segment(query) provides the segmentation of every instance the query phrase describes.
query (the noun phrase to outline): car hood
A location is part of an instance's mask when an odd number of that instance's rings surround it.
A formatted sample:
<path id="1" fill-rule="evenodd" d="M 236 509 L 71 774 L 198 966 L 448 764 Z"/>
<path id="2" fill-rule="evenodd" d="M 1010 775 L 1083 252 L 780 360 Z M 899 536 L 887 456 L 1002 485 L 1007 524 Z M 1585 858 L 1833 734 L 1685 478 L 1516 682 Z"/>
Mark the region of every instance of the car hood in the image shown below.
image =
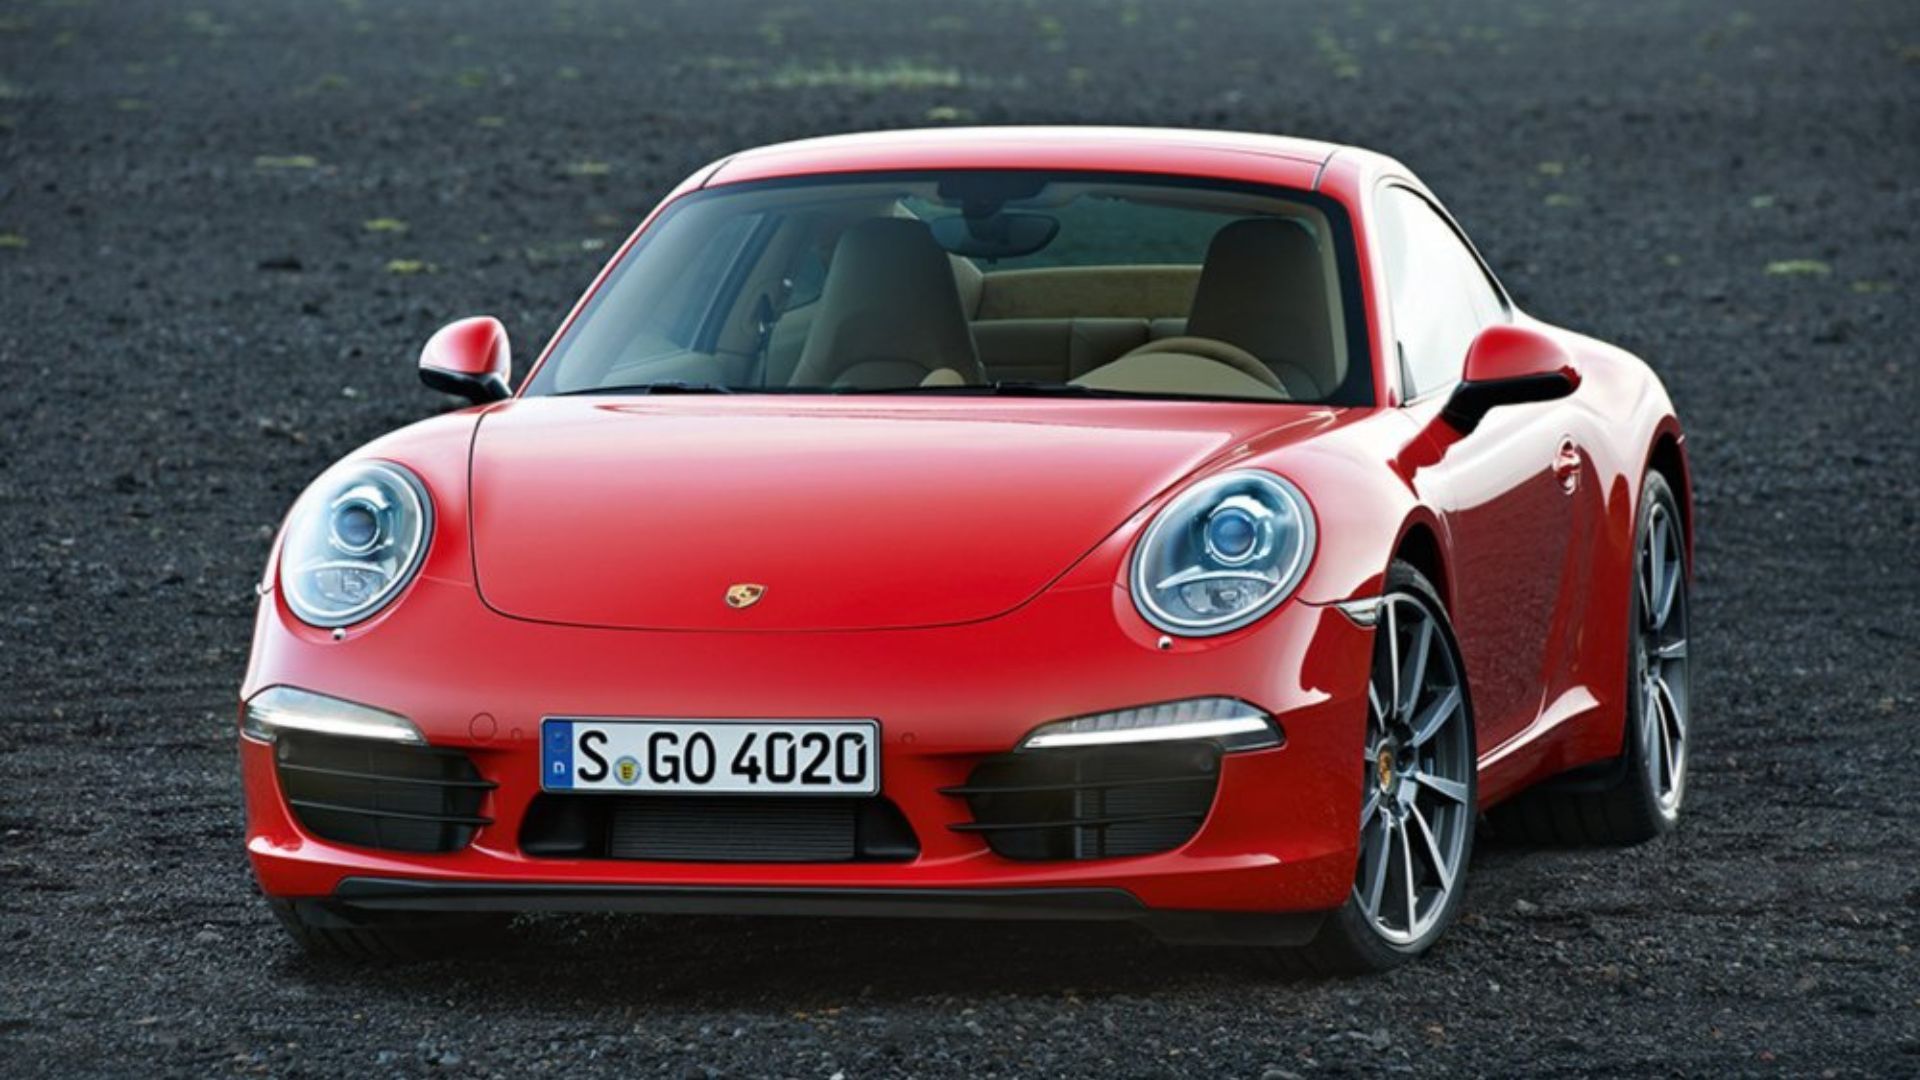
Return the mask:
<path id="1" fill-rule="evenodd" d="M 1209 460 L 1276 428 L 1308 431 L 1330 420 L 1329 412 L 1298 407 L 1178 403 L 741 397 L 735 398 L 534 398 L 510 403 L 487 413 L 476 428 L 471 456 L 470 511 L 476 582 L 487 604 L 508 616 L 559 623 L 636 629 L 790 631 L 925 627 L 983 620 L 1012 610 L 1038 594 L 1150 500 Z M 736 607 L 728 593 L 739 585 L 759 587 L 756 602 Z"/>

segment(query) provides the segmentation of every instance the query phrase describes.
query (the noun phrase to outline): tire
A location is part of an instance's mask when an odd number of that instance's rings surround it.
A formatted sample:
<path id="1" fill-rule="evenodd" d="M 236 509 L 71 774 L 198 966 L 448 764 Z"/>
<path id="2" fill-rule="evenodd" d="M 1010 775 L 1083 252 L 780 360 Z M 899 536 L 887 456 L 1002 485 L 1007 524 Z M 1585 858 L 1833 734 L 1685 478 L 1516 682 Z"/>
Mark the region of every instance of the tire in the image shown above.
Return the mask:
<path id="1" fill-rule="evenodd" d="M 1490 820 L 1502 835 L 1527 842 L 1567 846 L 1638 844 L 1674 830 L 1685 797 L 1690 713 L 1690 665 L 1687 649 L 1690 577 L 1678 503 L 1664 476 L 1652 471 L 1644 479 L 1635 536 L 1628 671 L 1622 753 L 1606 763 L 1545 784 L 1493 810 Z M 1648 581 L 1657 549 L 1664 572 Z M 1657 588 L 1672 590 L 1650 606 L 1647 595 Z"/>
<path id="2" fill-rule="evenodd" d="M 1456 640 L 1436 589 L 1412 565 L 1395 560 L 1390 566 L 1376 628 L 1363 773 L 1361 844 L 1354 885 L 1345 904 L 1326 918 L 1313 941 L 1280 960 L 1288 967 L 1320 974 L 1381 972 L 1404 964 L 1428 950 L 1457 916 L 1464 894 L 1476 823 L 1477 766 L 1471 702 Z M 1400 918 L 1387 880 L 1394 879 Z"/>
<path id="3" fill-rule="evenodd" d="M 312 956 L 333 961 L 379 966 L 420 962 L 457 954 L 470 954 L 491 948 L 509 921 L 506 916 L 458 914 L 438 915 L 427 921 L 417 916 L 390 917 L 377 913 L 347 912 L 337 906 L 318 901 L 269 899 L 271 910 L 292 939 Z"/>

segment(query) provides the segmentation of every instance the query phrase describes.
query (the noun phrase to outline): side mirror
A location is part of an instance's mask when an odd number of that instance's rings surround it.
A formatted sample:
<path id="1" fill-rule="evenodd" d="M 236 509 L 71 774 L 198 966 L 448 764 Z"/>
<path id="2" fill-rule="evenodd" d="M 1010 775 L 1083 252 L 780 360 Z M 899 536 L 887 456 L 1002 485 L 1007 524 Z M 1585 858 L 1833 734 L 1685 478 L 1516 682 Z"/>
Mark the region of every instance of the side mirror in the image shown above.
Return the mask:
<path id="1" fill-rule="evenodd" d="M 504 326 L 493 317 L 473 317 L 451 323 L 436 332 L 423 348 L 419 361 L 419 375 L 428 388 L 465 398 L 475 404 L 484 404 L 510 397 L 509 379 L 511 367 L 509 342 Z"/>
<path id="2" fill-rule="evenodd" d="M 1499 406 L 1559 399 L 1571 395 L 1580 384 L 1580 375 L 1572 354 L 1551 336 L 1525 326 L 1495 325 L 1483 330 L 1471 343 L 1465 362 L 1463 378 L 1446 404 L 1443 416 L 1464 432 L 1471 431 L 1489 410 Z"/>

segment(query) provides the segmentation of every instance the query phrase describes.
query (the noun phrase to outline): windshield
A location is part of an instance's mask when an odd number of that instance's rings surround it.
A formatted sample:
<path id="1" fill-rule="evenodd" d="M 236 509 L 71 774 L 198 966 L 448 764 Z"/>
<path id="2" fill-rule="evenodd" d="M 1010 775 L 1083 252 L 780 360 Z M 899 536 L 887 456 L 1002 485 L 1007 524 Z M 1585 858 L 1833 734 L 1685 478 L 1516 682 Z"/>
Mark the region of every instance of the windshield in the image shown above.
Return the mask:
<path id="1" fill-rule="evenodd" d="M 608 277 L 531 380 L 525 393 L 864 393 L 1065 395 L 1366 404 L 1372 397 L 1346 218 L 1335 202 L 1315 194 L 1159 177 L 1017 171 L 862 174 L 724 186 L 687 195 L 666 210 Z"/>

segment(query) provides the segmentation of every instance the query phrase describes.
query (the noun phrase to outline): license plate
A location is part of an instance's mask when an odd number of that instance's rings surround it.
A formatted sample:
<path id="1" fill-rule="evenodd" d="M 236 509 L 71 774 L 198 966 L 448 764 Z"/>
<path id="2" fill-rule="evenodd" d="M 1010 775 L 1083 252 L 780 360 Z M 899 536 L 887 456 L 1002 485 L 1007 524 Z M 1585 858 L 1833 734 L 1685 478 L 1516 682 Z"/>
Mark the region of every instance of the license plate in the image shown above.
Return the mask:
<path id="1" fill-rule="evenodd" d="M 799 722 L 549 719 L 542 722 L 542 787 L 549 791 L 651 793 L 874 795 L 879 791 L 878 723 L 870 720 Z"/>

